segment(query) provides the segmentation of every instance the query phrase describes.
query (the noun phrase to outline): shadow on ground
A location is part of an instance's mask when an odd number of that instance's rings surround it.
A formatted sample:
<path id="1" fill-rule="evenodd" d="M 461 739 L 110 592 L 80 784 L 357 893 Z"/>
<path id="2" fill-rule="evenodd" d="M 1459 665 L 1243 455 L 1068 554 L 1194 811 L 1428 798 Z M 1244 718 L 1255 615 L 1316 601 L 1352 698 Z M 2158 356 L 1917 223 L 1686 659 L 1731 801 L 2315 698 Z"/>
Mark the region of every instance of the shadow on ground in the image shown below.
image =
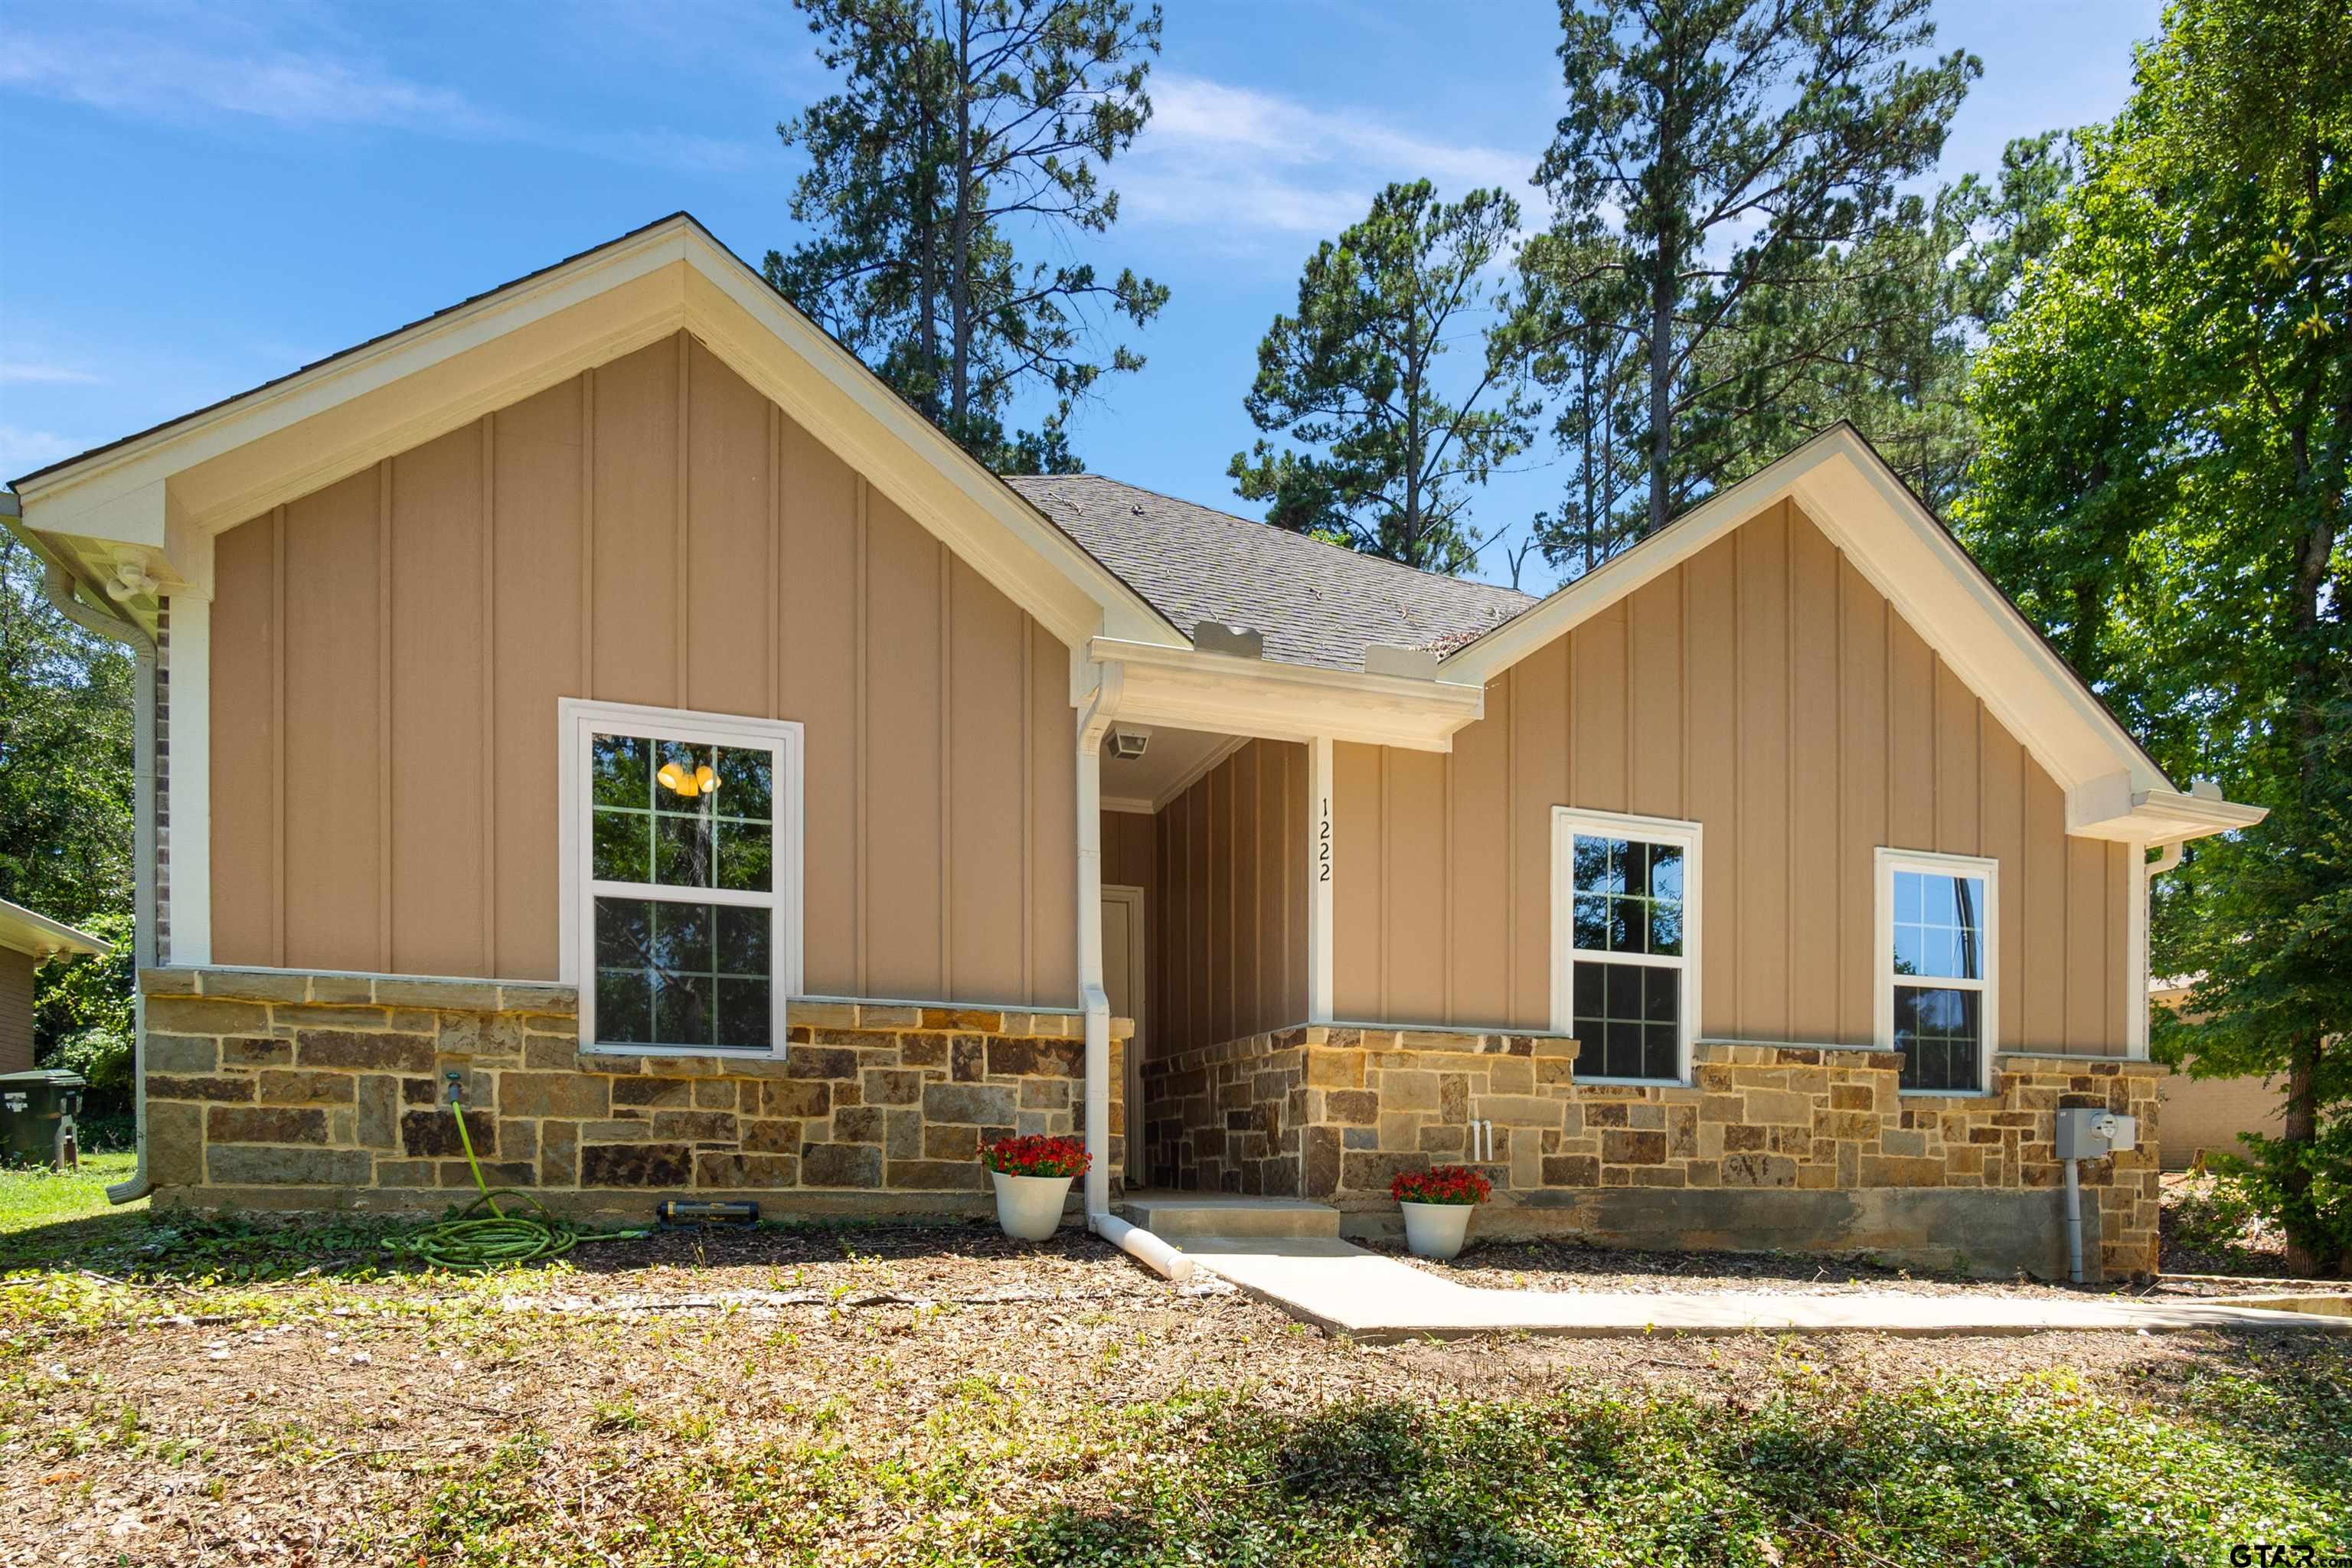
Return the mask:
<path id="1" fill-rule="evenodd" d="M 2352 1420 L 2336 1352 L 2313 1356 L 2254 1354 L 2252 1374 L 2194 1374 L 2159 1420 L 2084 1395 L 2063 1377 L 1996 1386 L 1956 1378 L 1892 1395 L 1792 1388 L 1760 1404 L 1580 1394 L 1530 1404 L 1481 1402 L 1444 1410 L 1388 1402 L 1342 1405 L 1298 1422 L 1231 1410 L 1180 1459 L 1153 1468 L 1126 1499 L 1056 1506 L 1009 1522 L 977 1555 L 1026 1563 L 1354 1561 L 1528 1565 L 1624 1562 L 1911 1563 L 2031 1562 L 2091 1565 L 2204 1561 L 2242 1540 L 2293 1541 L 2331 1547 L 2351 1524 L 2330 1508 L 2352 1489 Z"/>

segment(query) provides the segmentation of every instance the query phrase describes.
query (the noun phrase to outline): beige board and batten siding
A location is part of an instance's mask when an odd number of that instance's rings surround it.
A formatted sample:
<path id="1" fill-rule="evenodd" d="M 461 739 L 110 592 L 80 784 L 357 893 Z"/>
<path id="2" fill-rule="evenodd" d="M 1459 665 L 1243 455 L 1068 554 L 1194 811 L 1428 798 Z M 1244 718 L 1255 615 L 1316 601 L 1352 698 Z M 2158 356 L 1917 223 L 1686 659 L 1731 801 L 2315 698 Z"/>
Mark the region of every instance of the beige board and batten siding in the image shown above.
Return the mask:
<path id="1" fill-rule="evenodd" d="M 1150 977 L 1152 1037 L 1145 1047 L 1150 1060 L 1298 1023 L 1307 1016 L 1307 747 L 1298 743 L 1254 739 L 1217 763 L 1156 814 L 1159 895 Z"/>
<path id="2" fill-rule="evenodd" d="M 570 697 L 802 721 L 805 727 L 804 985 L 811 994 L 1075 1004 L 1075 735 L 1066 647 L 691 337 L 681 333 L 582 374 L 230 531 L 218 539 L 213 628 L 214 960 L 219 963 L 537 979 L 558 974 L 557 700 Z"/>
<path id="3" fill-rule="evenodd" d="M 43 960 L 32 954 L 0 947 L 0 1073 L 30 1071 L 34 1066 L 35 971 Z"/>
<path id="4" fill-rule="evenodd" d="M 1703 1037 L 1868 1045 L 1874 1035 L 1874 848 L 1883 846 L 1992 858 L 1999 862 L 2000 1048 L 2121 1055 L 2126 1037 L 2128 845 L 2066 837 L 2062 790 L 1802 510 L 1784 501 L 1519 663 L 1487 687 L 1486 716 L 1457 733 L 1450 755 L 1343 743 L 1335 747 L 1335 1013 L 1343 1019 L 1537 1029 L 1550 1026 L 1551 812 L 1556 804 L 1703 823 Z"/>

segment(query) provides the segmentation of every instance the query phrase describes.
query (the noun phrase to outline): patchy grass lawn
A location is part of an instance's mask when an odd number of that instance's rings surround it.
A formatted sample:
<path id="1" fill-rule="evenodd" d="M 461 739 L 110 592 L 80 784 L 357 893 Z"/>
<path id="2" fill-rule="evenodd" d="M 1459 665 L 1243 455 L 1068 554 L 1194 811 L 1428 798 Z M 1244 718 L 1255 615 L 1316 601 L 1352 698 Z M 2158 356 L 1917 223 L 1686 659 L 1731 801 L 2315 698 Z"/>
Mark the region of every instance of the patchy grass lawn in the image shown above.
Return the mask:
<path id="1" fill-rule="evenodd" d="M 84 1154 L 77 1170 L 61 1173 L 46 1170 L 0 1170 L 0 1234 L 105 1214 L 110 1208 L 104 1188 L 130 1178 L 136 1165 L 135 1154 L 124 1153 Z M 132 1207 L 144 1208 L 142 1201 Z"/>
<path id="2" fill-rule="evenodd" d="M 1027 1247 L 982 1226 L 781 1228 L 723 1237 L 669 1236 L 584 1249 L 568 1265 L 470 1279 L 386 1268 L 381 1222 L 280 1226 L 120 1213 L 0 1234 L 0 1562 L 87 1564 L 1381 1563 L 2221 1563 L 2240 1542 L 2352 1548 L 2352 1344 L 2311 1335 L 2048 1336 L 1969 1341 L 1872 1338 L 1460 1342 L 1369 1347 L 1323 1337 L 1230 1291 L 1181 1292 L 1085 1236 Z"/>

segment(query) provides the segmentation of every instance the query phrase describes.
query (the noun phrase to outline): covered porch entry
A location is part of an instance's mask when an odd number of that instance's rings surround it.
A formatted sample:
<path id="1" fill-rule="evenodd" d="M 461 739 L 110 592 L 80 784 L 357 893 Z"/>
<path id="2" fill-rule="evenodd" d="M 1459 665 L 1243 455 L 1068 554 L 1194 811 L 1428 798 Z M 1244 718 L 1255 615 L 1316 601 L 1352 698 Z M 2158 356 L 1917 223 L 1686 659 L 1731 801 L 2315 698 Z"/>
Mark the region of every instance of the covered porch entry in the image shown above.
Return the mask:
<path id="1" fill-rule="evenodd" d="M 1311 1016 L 1310 897 L 1328 845 L 1318 846 L 1313 744 L 1118 721 L 1104 737 L 1101 763 L 1104 980 L 1113 1015 L 1134 1019 L 1136 1033 L 1125 1059 L 1126 1185 L 1131 1190 L 1201 1187 L 1202 1154 L 1212 1155 L 1215 1191 L 1294 1192 L 1299 1150 L 1281 1147 L 1277 1119 L 1238 1102 L 1215 1130 L 1176 1113 L 1185 1087 L 1160 1068 L 1180 1055 L 1304 1022 Z"/>

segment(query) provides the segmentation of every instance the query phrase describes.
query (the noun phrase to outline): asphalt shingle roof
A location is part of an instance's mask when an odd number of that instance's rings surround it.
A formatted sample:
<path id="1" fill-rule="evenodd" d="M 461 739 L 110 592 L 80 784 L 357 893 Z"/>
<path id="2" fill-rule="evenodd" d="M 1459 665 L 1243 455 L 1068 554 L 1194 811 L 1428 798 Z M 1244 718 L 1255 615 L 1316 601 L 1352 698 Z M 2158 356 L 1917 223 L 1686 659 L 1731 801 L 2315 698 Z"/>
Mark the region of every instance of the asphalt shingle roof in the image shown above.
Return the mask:
<path id="1" fill-rule="evenodd" d="M 1267 659 L 1359 671 L 1366 647 L 1375 644 L 1447 650 L 1495 627 L 1538 602 L 1535 597 L 1507 588 L 1423 572 L 1103 477 L 1090 475 L 1010 477 L 1006 481 L 1186 633 L 1205 619 L 1261 633 Z"/>

